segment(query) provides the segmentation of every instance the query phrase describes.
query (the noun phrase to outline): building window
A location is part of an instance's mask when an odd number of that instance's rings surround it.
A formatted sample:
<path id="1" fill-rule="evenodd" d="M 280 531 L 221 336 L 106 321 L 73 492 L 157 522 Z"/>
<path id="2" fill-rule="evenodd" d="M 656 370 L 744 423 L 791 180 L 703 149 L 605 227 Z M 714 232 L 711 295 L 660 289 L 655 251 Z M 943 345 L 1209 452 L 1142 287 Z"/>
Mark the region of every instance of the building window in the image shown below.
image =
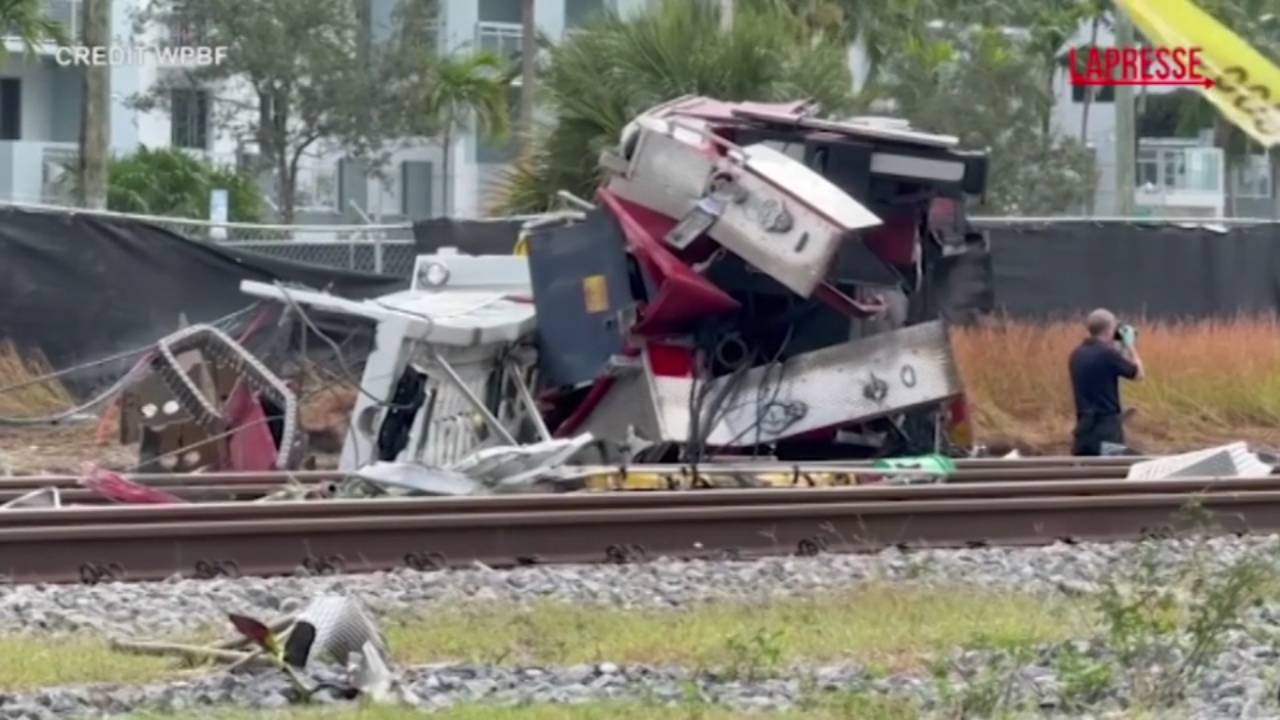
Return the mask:
<path id="1" fill-rule="evenodd" d="M 565 0 L 564 9 L 564 27 L 568 30 L 580 27 L 588 22 L 595 16 L 606 10 L 606 3 L 602 0 Z"/>
<path id="2" fill-rule="evenodd" d="M 477 25 L 478 45 L 480 49 L 492 52 L 511 62 L 516 62 L 520 59 L 522 51 L 522 29 L 519 24 L 482 22 Z"/>
<path id="3" fill-rule="evenodd" d="M 1234 164 L 1233 171 L 1234 194 L 1238 198 L 1265 199 L 1272 197 L 1271 182 L 1271 168 L 1269 158 L 1265 155 L 1252 154 L 1238 159 Z"/>
<path id="4" fill-rule="evenodd" d="M 22 94 L 22 84 L 20 79 L 12 78 L 0 78 L 0 140 L 21 140 Z"/>
<path id="5" fill-rule="evenodd" d="M 1149 148 L 1140 148 L 1138 152 L 1137 163 L 1136 183 L 1139 188 L 1149 185 L 1154 188 L 1160 184 L 1160 166 L 1159 151 Z"/>
<path id="6" fill-rule="evenodd" d="M 175 147 L 208 150 L 210 143 L 209 131 L 211 110 L 210 94 L 204 90 L 179 88 L 170 91 L 171 145 Z"/>
<path id="7" fill-rule="evenodd" d="M 504 23 L 521 24 L 521 0 L 478 0 L 478 20 L 483 23 Z"/>
<path id="8" fill-rule="evenodd" d="M 401 168 L 400 202 L 402 214 L 411 219 L 418 219 L 432 217 L 433 207 L 433 164 L 428 161 L 402 161 Z"/>
<path id="9" fill-rule="evenodd" d="M 1072 102 L 1080 104 L 1084 103 L 1086 94 L 1092 92 L 1092 103 L 1114 103 L 1115 99 L 1115 92 L 1116 88 L 1113 86 L 1097 86 L 1071 85 L 1072 97 Z"/>

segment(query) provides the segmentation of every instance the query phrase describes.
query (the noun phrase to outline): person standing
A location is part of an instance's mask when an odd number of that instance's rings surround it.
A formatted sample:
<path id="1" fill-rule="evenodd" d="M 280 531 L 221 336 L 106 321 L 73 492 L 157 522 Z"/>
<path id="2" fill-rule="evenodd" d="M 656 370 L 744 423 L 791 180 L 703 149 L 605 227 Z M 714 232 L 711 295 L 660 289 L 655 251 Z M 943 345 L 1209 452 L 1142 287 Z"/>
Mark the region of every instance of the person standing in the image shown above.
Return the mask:
<path id="1" fill-rule="evenodd" d="M 1136 330 L 1131 326 L 1118 324 L 1115 315 L 1107 309 L 1096 309 L 1086 319 L 1087 338 L 1070 354 L 1068 364 L 1076 412 L 1076 423 L 1073 433 L 1072 454 L 1076 456 L 1099 456 L 1104 442 L 1125 445 L 1120 398 L 1119 379 L 1137 380 L 1144 376 L 1143 364 L 1136 350 Z"/>

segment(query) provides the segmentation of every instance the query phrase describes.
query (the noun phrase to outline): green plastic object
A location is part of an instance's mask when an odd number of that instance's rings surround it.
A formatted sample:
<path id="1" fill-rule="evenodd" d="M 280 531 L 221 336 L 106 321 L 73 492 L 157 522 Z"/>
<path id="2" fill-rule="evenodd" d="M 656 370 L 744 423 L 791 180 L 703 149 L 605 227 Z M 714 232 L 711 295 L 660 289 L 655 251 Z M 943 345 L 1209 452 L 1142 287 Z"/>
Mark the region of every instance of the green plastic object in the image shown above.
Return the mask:
<path id="1" fill-rule="evenodd" d="M 929 475 L 950 475 L 957 471 L 956 465 L 953 459 L 941 454 L 931 454 L 915 457 L 882 459 L 875 462 L 874 467 L 881 470 L 914 471 Z"/>

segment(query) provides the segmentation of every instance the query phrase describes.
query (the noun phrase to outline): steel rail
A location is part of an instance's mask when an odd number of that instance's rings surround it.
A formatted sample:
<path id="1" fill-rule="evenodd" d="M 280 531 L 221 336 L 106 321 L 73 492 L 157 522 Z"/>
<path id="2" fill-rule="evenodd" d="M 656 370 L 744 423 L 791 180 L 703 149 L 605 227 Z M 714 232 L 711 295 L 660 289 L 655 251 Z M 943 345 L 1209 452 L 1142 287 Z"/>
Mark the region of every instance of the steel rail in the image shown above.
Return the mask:
<path id="1" fill-rule="evenodd" d="M 315 470 L 311 471 L 289 471 L 198 473 L 169 473 L 135 474 L 131 476 L 152 486 L 165 487 L 192 485 L 275 483 L 291 478 L 303 483 L 325 482 L 341 479 L 347 474 L 336 470 Z M 1121 473 L 1136 461 L 1151 459 L 1147 457 L 1030 457 L 1026 458 L 962 458 L 955 461 L 959 472 L 996 470 L 1025 471 L 1041 469 L 1073 469 L 1106 468 L 1111 472 Z M 798 468 L 832 472 L 843 468 L 861 472 L 875 471 L 873 461 L 846 461 L 787 463 L 783 462 L 735 463 L 715 461 L 697 466 L 700 470 L 717 471 L 733 468 L 763 472 L 792 472 Z M 17 475 L 0 478 L 0 488 L 9 489 L 77 486 L 79 478 L 74 475 Z M 647 466 L 629 466 L 632 471 L 650 470 L 670 472 L 693 468 L 686 465 L 651 465 Z M 620 468 L 609 466 L 613 471 Z"/>
<path id="2" fill-rule="evenodd" d="M 936 547 L 1043 544 L 1061 540 L 1111 541 L 1167 531 L 1192 498 L 1203 511 L 1214 512 L 1221 532 L 1280 529 L 1280 490 L 1192 495 L 1172 493 L 1100 496 L 960 499 L 631 508 L 608 508 L 433 514 L 256 519 L 19 527 L 0 528 L 0 571 L 12 582 L 151 580 L 174 576 L 277 575 L 308 568 L 310 572 L 367 572 L 401 568 L 432 569 L 480 562 L 492 566 L 562 562 L 632 561 L 661 556 L 687 557 L 780 555 L 871 551 L 891 546 Z"/>
<path id="3" fill-rule="evenodd" d="M 421 514 L 435 516 L 528 512 L 746 506 L 751 505 L 817 505 L 856 502 L 914 502 L 926 500 L 999 499 L 1088 496 L 1173 495 L 1189 497 L 1201 494 L 1280 492 L 1280 477 L 1256 479 L 1191 478 L 1154 481 L 1076 481 L 1011 484 L 874 485 L 851 487 L 719 490 L 714 492 L 660 491 L 627 493 L 579 493 L 466 497 L 392 498 L 340 500 L 249 502 L 213 502 L 176 505 L 98 505 L 75 507 L 13 509 L 0 514 L 0 528 L 90 525 L 105 526 L 187 522 L 271 520 L 283 523 L 303 519 L 355 517 L 370 518 Z"/>
<path id="4" fill-rule="evenodd" d="M 624 483 L 627 478 L 672 476 L 685 481 L 722 478 L 780 476 L 774 480 L 785 480 L 797 485 L 813 484 L 816 476 L 848 476 L 835 479 L 838 484 L 855 484 L 859 477 L 875 477 L 913 474 L 910 470 L 887 471 L 852 464 L 828 465 L 802 464 L 717 465 L 713 464 L 695 467 L 668 465 L 617 467 L 583 467 L 581 473 L 615 477 Z M 301 473 L 242 473 L 171 475 L 134 475 L 134 479 L 148 486 L 174 491 L 180 488 L 218 486 L 223 487 L 276 485 L 275 489 L 291 480 L 307 485 L 321 485 L 341 480 L 341 474 L 327 472 Z M 1096 465 L 1080 467 L 1014 467 L 987 469 L 961 469 L 945 477 L 953 483 L 1018 482 L 1038 482 L 1056 480 L 1082 480 L 1121 479 L 1126 475 L 1128 465 Z M 70 490 L 82 487 L 75 476 L 26 476 L 0 479 L 0 492 L 26 492 L 46 487 Z"/>
<path id="5" fill-rule="evenodd" d="M 166 488 L 166 491 L 184 500 L 199 503 L 243 501 L 252 501 L 266 496 L 281 489 L 279 484 L 246 484 L 240 485 L 201 485 Z M 57 488 L 60 499 L 64 505 L 64 509 L 71 505 L 115 505 L 114 501 L 94 491 L 81 487 Z M 11 489 L 0 487 L 0 505 L 15 500 L 40 488 Z"/>

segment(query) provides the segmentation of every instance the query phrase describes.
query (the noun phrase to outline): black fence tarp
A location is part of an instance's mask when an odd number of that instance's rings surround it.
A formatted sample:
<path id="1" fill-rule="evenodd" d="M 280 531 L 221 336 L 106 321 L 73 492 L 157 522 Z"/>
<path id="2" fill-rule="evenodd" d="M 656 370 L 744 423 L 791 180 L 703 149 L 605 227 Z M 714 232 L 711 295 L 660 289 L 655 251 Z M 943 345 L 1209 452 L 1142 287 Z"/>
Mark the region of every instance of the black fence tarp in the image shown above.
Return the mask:
<path id="1" fill-rule="evenodd" d="M 192 323 L 213 321 L 244 308 L 254 300 L 238 290 L 241 280 L 282 281 L 328 290 L 350 297 L 371 297 L 403 288 L 408 283 L 403 279 L 302 264 L 188 239 L 156 226 L 130 219 L 74 214 L 41 213 L 8 209 L 0 210 L 0 334 L 21 348 L 41 350 L 55 367 L 68 367 L 144 346 L 177 329 L 181 316 Z"/>
<path id="2" fill-rule="evenodd" d="M 1010 316 L 1040 318 L 1078 314 L 1103 305 L 1125 315 L 1167 319 L 1269 313 L 1280 310 L 1280 224 L 1216 227 L 1128 222 L 1070 221 L 1021 225 L 975 221 L 991 238 L 991 257 L 970 256 L 942 261 L 958 266 L 939 287 L 939 302 L 948 316 L 960 320 L 993 307 Z M 429 221 L 414 225 L 416 250 L 425 254 L 450 245 L 470 254 L 508 253 L 520 223 Z"/>
<path id="3" fill-rule="evenodd" d="M 992 243 L 994 296 L 998 307 L 1013 316 L 1040 317 L 1080 313 L 1094 307 L 1106 307 L 1125 315 L 1167 319 L 1215 317 L 1276 312 L 1280 307 L 1280 226 L 1272 224 L 1230 227 L 1179 226 L 1130 223 L 1059 222 L 1040 226 L 1001 226 L 989 228 Z"/>
<path id="4" fill-rule="evenodd" d="M 414 243 L 417 254 L 432 254 L 445 247 L 452 247 L 470 255 L 512 254 L 523 221 L 516 220 L 456 220 L 444 218 L 416 221 L 413 226 Z"/>

